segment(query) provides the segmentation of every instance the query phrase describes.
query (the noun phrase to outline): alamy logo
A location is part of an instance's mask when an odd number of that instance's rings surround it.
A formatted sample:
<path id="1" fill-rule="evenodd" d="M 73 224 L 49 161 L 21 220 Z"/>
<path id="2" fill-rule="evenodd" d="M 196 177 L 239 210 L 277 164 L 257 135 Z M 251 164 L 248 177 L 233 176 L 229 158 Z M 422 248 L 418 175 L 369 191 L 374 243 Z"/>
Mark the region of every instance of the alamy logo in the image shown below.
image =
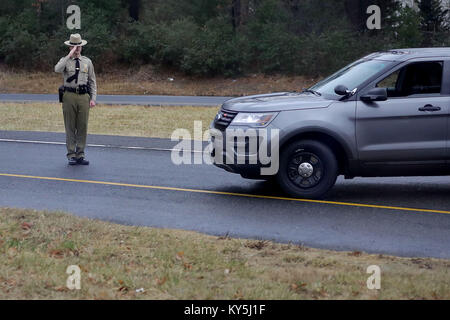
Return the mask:
<path id="1" fill-rule="evenodd" d="M 372 5 L 367 8 L 367 9 L 366 13 L 371 15 L 370 16 L 367 20 L 366 25 L 369 30 L 380 29 L 381 29 L 381 10 L 379 6 L 377 5 Z"/>
<path id="2" fill-rule="evenodd" d="M 77 29 L 81 29 L 81 11 L 79 6 L 77 5 L 69 5 L 67 9 L 66 13 L 71 15 L 67 18 L 66 23 L 67 28 L 70 30 Z"/>
<path id="3" fill-rule="evenodd" d="M 81 288 L 81 270 L 79 266 L 75 265 L 71 265 L 67 268 L 66 272 L 69 276 L 67 279 L 66 284 L 67 288 L 71 290 L 80 290 Z"/>
<path id="4" fill-rule="evenodd" d="M 175 165 L 188 164 L 244 165 L 257 165 L 261 167 L 260 172 L 261 175 L 273 175 L 277 174 L 279 167 L 279 129 L 256 128 L 236 129 L 229 129 L 222 131 L 215 129 L 210 129 L 202 132 L 202 121 L 194 121 L 194 132 L 193 137 L 187 129 L 178 129 L 173 132 L 171 136 L 171 140 L 180 142 L 172 149 L 171 160 Z M 204 150 L 202 141 L 209 140 L 209 143 Z M 216 115 L 216 121 L 221 115 Z"/>
<path id="5" fill-rule="evenodd" d="M 381 270 L 379 266 L 377 265 L 372 265 L 368 267 L 366 272 L 369 274 L 373 274 L 367 279 L 367 288 L 370 290 L 378 289 L 377 290 L 381 289 Z"/>

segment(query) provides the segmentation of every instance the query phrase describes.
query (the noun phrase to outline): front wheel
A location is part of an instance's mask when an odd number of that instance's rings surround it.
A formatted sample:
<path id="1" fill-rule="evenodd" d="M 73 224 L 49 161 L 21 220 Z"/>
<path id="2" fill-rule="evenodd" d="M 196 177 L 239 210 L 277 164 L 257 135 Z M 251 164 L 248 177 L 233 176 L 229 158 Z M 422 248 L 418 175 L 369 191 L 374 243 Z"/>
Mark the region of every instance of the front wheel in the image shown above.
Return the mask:
<path id="1" fill-rule="evenodd" d="M 283 150 L 280 156 L 280 168 L 277 176 L 277 180 L 283 190 L 292 196 L 303 198 L 321 198 L 333 187 L 336 181 L 338 173 L 338 164 L 335 156 L 328 146 L 320 142 L 311 140 L 302 140 L 290 144 Z"/>

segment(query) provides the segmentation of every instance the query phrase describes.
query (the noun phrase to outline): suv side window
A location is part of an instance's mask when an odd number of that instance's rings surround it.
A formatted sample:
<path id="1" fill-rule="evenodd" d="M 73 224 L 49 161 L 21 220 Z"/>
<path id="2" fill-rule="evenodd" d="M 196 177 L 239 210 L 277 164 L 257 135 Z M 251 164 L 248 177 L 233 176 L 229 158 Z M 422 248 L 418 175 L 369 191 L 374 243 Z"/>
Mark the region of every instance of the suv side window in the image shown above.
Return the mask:
<path id="1" fill-rule="evenodd" d="M 375 87 L 380 87 L 387 88 L 388 97 L 406 97 L 411 95 L 424 94 L 440 94 L 443 71 L 443 62 L 439 62 L 422 62 L 412 63 L 396 71 L 378 83 Z"/>

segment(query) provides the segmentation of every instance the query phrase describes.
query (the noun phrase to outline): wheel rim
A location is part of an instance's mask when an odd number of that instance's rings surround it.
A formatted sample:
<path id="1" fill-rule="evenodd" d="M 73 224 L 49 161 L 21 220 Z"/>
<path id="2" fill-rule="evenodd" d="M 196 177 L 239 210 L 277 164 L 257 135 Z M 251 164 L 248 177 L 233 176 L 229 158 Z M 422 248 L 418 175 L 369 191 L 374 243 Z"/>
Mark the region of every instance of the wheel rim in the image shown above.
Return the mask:
<path id="1" fill-rule="evenodd" d="M 303 189 L 309 189 L 314 187 L 318 185 L 322 179 L 323 175 L 323 166 L 322 162 L 318 156 L 312 153 L 308 152 L 301 151 L 293 154 L 289 159 L 287 169 L 288 176 L 290 181 L 296 186 Z"/>

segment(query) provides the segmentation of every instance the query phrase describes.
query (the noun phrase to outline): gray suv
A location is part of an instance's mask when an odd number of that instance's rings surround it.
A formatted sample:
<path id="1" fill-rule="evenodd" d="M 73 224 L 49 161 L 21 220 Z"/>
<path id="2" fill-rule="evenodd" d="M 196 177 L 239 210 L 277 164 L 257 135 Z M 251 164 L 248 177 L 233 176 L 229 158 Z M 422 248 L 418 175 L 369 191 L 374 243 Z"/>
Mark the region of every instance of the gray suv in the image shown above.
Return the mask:
<path id="1" fill-rule="evenodd" d="M 449 135 L 450 77 L 450 48 L 423 48 L 419 49 L 401 49 L 371 54 L 347 66 L 308 89 L 298 92 L 286 92 L 235 98 L 225 102 L 211 125 L 213 148 L 211 155 L 216 166 L 250 179 L 275 179 L 285 192 L 295 197 L 310 198 L 322 198 L 334 184 L 339 174 L 349 179 L 357 177 L 449 175 L 450 154 Z M 278 130 L 277 149 L 277 172 L 270 175 L 261 175 L 261 169 L 269 164 L 251 160 L 254 153 L 249 150 L 249 143 L 253 136 L 240 140 L 235 138 L 233 148 L 227 148 L 224 142 L 231 129 L 247 130 L 251 128 L 261 130 Z M 271 135 L 256 138 L 266 143 L 271 144 Z M 216 134 L 222 134 L 225 139 L 217 139 Z M 240 156 L 244 161 L 235 161 Z M 220 162 L 217 154 L 220 150 Z"/>

